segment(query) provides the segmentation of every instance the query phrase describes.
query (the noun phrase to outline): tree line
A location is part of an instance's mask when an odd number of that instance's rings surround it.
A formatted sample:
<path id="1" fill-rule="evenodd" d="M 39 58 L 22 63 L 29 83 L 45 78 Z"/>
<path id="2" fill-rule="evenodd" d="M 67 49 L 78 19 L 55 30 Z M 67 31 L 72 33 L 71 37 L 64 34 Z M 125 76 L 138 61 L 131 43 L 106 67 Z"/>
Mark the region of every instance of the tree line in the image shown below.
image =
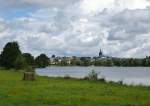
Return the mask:
<path id="1" fill-rule="evenodd" d="M 118 58 L 112 59 L 114 58 L 110 59 L 111 58 L 107 59 L 108 58 L 104 59 L 97 59 L 93 60 L 85 58 L 83 59 L 84 58 L 76 59 L 72 59 L 69 64 L 67 61 L 68 60 L 62 59 L 62 61 L 58 62 L 58 60 L 56 60 L 56 64 L 54 65 L 65 66 L 92 66 L 90 65 L 99 66 L 105 66 L 109 67 L 109 66 L 113 67 L 111 66 L 126 67 L 150 67 L 150 57 L 148 56 L 145 58 L 138 59 L 136 58 Z"/>
<path id="2" fill-rule="evenodd" d="M 17 42 L 8 42 L 4 47 L 0 55 L 0 67 L 8 68 L 8 69 L 12 68 L 17 69 L 24 69 L 28 67 L 30 67 L 37 68 L 35 67 L 43 68 L 49 66 L 47 65 L 52 65 L 49 57 L 44 54 L 40 54 L 40 55 L 36 57 L 32 56 L 32 54 L 28 53 L 22 53 L 19 46 Z M 149 67 L 150 65 L 150 56 L 147 56 L 147 57 L 139 59 L 135 58 L 114 58 L 98 59 L 92 60 L 92 58 L 80 57 L 82 58 L 78 59 L 74 58 L 70 60 L 70 62 L 67 61 L 69 60 L 63 59 L 60 61 L 59 62 L 57 58 L 55 58 L 56 64 L 54 65 L 65 66 L 88 66 L 92 65 L 97 66 L 118 66 L 129 67 L 142 66 Z M 56 56 L 52 56 L 53 59 Z"/>
<path id="3" fill-rule="evenodd" d="M 16 69 L 24 69 L 28 67 L 45 67 L 49 65 L 49 59 L 45 54 L 41 54 L 38 56 L 34 58 L 34 56 L 33 56 L 29 53 L 22 53 L 22 51 L 21 51 L 19 46 L 17 42 L 8 42 L 4 47 L 0 55 L 0 67 L 6 68 L 9 69 L 13 68 Z"/>
<path id="4" fill-rule="evenodd" d="M 150 65 L 150 57 L 147 56 L 146 58 L 140 58 L 142 59 L 136 58 L 125 58 L 115 59 L 111 59 L 99 61 L 94 61 L 93 65 L 94 64 L 96 66 L 112 66 L 127 67 L 149 67 Z"/>

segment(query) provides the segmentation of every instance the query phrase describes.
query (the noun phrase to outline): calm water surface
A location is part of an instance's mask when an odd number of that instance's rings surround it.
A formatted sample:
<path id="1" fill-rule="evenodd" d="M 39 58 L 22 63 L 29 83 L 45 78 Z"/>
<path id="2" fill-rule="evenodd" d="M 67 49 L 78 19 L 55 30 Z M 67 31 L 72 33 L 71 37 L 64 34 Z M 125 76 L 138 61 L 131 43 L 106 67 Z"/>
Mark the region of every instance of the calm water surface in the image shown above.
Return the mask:
<path id="1" fill-rule="evenodd" d="M 123 81 L 124 84 L 131 85 L 144 85 L 149 86 L 150 84 L 150 67 L 96 67 L 90 66 L 92 67 L 54 67 L 40 68 L 36 69 L 36 73 L 41 76 L 59 77 L 69 76 L 75 78 L 83 78 L 89 74 L 93 69 L 98 73 L 98 77 L 101 78 L 105 78 L 105 80 L 110 81 L 118 82 L 119 81 Z"/>

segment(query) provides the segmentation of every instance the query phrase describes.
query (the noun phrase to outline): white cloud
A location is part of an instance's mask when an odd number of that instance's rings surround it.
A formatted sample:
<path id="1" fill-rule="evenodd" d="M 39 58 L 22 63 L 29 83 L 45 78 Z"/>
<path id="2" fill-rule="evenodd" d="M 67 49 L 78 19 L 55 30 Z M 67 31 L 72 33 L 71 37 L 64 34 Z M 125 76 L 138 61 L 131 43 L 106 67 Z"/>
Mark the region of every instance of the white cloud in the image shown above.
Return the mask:
<path id="1" fill-rule="evenodd" d="M 83 11 L 83 12 L 91 14 L 94 13 L 103 11 L 105 9 L 109 10 L 110 12 L 115 11 L 113 12 L 117 11 L 120 11 L 124 9 L 143 9 L 147 7 L 148 6 L 150 6 L 150 2 L 147 0 L 104 0 L 106 1 L 100 0 L 82 0 L 80 7 Z"/>
<path id="2" fill-rule="evenodd" d="M 88 13 L 99 12 L 103 10 L 103 9 L 109 7 L 107 8 L 111 8 L 114 2 L 114 0 L 104 0 L 106 1 L 98 0 L 82 0 L 81 5 L 81 10 L 82 8 L 83 12 Z"/>
<path id="3" fill-rule="evenodd" d="M 0 19 L 0 51 L 5 43 L 9 41 L 16 40 L 20 43 L 21 47 L 24 52 L 30 52 L 37 56 L 40 53 L 45 53 L 49 55 L 49 56 L 53 54 L 60 55 L 76 55 L 93 56 L 97 55 L 100 48 L 102 48 L 106 54 L 114 56 L 118 56 L 129 57 L 133 56 L 136 57 L 141 57 L 146 55 L 150 55 L 150 50 L 148 49 L 150 46 L 150 29 L 150 8 L 146 7 L 149 6 L 149 1 L 145 0 L 104 0 L 106 1 L 98 0 L 66 0 L 57 0 L 54 2 L 51 0 L 46 0 L 43 3 L 42 0 L 24 0 L 18 4 L 15 0 L 12 1 L 10 7 L 11 9 L 15 5 L 19 5 L 18 8 L 21 8 L 20 5 L 31 6 L 31 7 L 37 5 L 41 7 L 34 12 L 29 12 L 27 16 L 23 16 L 20 18 L 16 18 L 12 20 L 7 21 L 4 19 Z"/>

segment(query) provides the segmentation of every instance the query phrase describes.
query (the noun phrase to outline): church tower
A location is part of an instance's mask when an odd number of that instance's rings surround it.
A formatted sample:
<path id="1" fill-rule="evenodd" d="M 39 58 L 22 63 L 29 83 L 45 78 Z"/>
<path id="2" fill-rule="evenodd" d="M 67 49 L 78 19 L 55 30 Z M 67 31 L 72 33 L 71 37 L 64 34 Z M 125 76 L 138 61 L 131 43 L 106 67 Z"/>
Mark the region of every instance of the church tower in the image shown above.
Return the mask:
<path id="1" fill-rule="evenodd" d="M 100 48 L 99 57 L 102 57 L 103 55 L 102 51 L 101 50 Z"/>

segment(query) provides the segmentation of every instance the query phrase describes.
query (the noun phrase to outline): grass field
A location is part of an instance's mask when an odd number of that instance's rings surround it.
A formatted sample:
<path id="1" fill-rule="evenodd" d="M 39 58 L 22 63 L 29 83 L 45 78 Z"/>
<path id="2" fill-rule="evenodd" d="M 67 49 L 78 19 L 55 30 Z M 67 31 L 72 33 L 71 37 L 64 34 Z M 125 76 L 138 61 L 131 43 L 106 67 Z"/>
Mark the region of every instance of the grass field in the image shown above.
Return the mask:
<path id="1" fill-rule="evenodd" d="M 22 81 L 22 73 L 10 71 L 2 70 L 0 70 L 0 106 L 150 106 L 150 87 L 131 87 L 123 86 L 116 84 L 107 84 L 103 82 L 92 82 L 84 80 L 67 79 L 59 78 L 57 78 L 37 77 L 36 81 Z"/>

